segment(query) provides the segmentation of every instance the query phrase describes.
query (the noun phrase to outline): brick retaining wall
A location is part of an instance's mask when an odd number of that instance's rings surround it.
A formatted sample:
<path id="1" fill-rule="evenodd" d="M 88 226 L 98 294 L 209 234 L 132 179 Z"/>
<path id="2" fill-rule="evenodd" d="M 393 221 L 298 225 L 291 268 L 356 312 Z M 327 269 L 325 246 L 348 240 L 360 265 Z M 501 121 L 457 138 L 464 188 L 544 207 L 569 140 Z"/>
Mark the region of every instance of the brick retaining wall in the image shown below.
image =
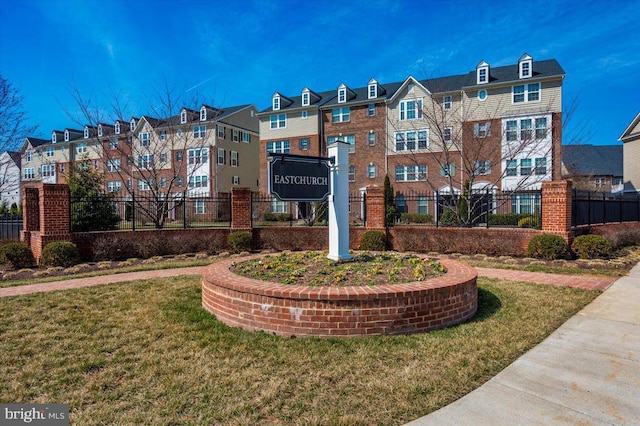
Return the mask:
<path id="1" fill-rule="evenodd" d="M 442 260 L 448 271 L 445 275 L 425 281 L 384 286 L 330 287 L 289 286 L 242 277 L 231 272 L 229 268 L 234 260 L 216 262 L 208 268 L 203 276 L 202 305 L 225 324 L 251 331 L 260 331 L 288 337 L 318 336 L 322 337 L 341 336 L 350 337 L 361 336 L 406 334 L 430 331 L 461 323 L 473 316 L 477 309 L 477 274 L 473 268 L 452 260 Z"/>

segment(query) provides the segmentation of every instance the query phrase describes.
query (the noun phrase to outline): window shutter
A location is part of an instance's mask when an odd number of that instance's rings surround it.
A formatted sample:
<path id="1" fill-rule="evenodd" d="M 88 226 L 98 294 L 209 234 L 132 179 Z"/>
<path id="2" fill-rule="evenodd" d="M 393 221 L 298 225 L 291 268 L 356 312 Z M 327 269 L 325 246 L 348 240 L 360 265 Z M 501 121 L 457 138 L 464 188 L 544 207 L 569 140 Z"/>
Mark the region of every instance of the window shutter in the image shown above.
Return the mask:
<path id="1" fill-rule="evenodd" d="M 456 168 L 455 164 L 449 164 L 449 171 L 451 176 L 455 176 L 456 174 Z"/>

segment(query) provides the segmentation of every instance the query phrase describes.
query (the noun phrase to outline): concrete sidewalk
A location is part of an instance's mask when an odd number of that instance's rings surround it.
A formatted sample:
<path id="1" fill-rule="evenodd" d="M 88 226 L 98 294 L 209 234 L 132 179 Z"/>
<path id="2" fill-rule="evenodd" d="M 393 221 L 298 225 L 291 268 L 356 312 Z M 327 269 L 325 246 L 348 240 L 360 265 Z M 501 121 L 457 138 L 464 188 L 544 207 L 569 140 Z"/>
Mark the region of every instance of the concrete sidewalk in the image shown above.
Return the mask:
<path id="1" fill-rule="evenodd" d="M 640 264 L 635 266 L 628 276 L 619 279 L 606 291 L 537 346 L 479 388 L 444 408 L 408 424 L 412 426 L 429 425 L 623 425 L 640 425 Z"/>

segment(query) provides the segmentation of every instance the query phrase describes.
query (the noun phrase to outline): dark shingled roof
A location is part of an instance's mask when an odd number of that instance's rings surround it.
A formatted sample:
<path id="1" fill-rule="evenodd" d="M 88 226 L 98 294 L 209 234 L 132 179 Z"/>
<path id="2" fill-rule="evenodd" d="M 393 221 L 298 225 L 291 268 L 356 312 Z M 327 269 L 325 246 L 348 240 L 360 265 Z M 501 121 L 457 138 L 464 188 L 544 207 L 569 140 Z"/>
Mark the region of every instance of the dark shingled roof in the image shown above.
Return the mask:
<path id="1" fill-rule="evenodd" d="M 524 82 L 532 79 L 564 76 L 565 72 L 555 59 L 533 61 L 531 78 L 523 79 L 519 78 L 518 64 L 489 68 L 489 85 L 505 83 Z M 466 74 L 456 75 L 422 80 L 418 81 L 432 93 L 443 93 L 459 91 L 465 88 L 476 86 L 486 86 L 487 84 L 477 85 L 476 69 Z M 368 100 L 368 85 L 357 89 L 349 88 L 357 96 L 340 105 L 370 102 L 375 100 Z M 338 105 L 337 98 L 337 89 L 319 93 L 321 100 L 313 105 L 322 106 Z M 377 83 L 385 89 L 386 93 L 380 95 L 376 100 L 390 99 L 405 81 L 387 84 Z M 291 105 L 281 107 L 282 111 L 301 107 L 301 95 L 289 98 L 293 101 Z M 273 112 L 272 106 L 259 113 Z"/>
<path id="2" fill-rule="evenodd" d="M 623 176 L 623 144 L 618 145 L 562 145 L 562 160 L 565 166 L 571 174 L 583 176 Z"/>

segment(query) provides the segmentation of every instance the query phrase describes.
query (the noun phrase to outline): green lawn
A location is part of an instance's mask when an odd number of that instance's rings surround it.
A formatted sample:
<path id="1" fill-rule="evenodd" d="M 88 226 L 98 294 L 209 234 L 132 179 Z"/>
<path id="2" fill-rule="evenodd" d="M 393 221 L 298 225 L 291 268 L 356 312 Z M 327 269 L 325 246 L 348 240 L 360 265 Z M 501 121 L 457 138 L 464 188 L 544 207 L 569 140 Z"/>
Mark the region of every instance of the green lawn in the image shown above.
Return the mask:
<path id="1" fill-rule="evenodd" d="M 401 424 L 442 407 L 481 385 L 540 341 L 600 293 L 591 291 L 479 278 L 479 312 L 472 322 L 428 334 L 360 339 L 288 339 L 227 328 L 201 309 L 200 276 L 141 281 L 2 299 L 0 313 L 0 403 L 69 403 L 72 424 L 223 424 L 388 425 Z"/>

